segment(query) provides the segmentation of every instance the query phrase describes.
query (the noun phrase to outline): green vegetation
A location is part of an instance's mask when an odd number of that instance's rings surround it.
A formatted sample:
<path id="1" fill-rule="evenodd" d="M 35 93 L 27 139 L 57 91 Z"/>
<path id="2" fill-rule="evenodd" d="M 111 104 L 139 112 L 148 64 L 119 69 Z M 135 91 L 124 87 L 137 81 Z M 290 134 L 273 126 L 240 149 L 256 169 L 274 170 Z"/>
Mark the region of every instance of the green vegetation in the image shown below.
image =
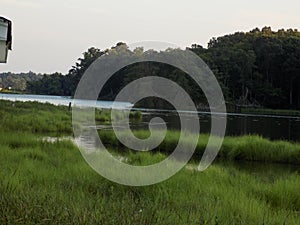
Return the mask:
<path id="1" fill-rule="evenodd" d="M 256 108 L 242 108 L 241 113 L 259 114 L 270 115 L 290 116 L 300 116 L 300 111 L 298 110 L 285 110 L 275 109 L 277 110 L 272 109 Z"/>
<path id="2" fill-rule="evenodd" d="M 13 102 L 4 100 L 0 100 L 0 129 L 3 131 L 28 131 L 32 133 L 46 134 L 53 133 L 51 134 L 61 135 L 66 134 L 71 135 L 73 131 L 72 126 L 72 113 L 67 106 L 57 106 L 47 103 L 43 104 L 36 102 L 18 102 L 20 101 Z M 97 124 L 107 124 L 111 122 L 111 110 L 107 109 L 98 110 L 98 108 L 95 112 L 95 120 Z M 129 113 L 132 120 L 139 120 L 143 117 L 140 111 L 134 111 Z M 118 113 L 115 114 L 119 114 L 119 120 L 123 116 L 122 112 Z"/>
<path id="3" fill-rule="evenodd" d="M 211 166 L 207 171 L 200 173 L 190 168 L 186 168 L 170 179 L 162 183 L 147 187 L 126 187 L 108 181 L 97 174 L 86 164 L 77 148 L 69 141 L 45 142 L 28 133 L 0 133 L 0 163 L 1 167 L 0 174 L 0 224 L 7 224 L 215 224 L 229 225 L 234 224 L 298 224 L 299 220 L 300 199 L 299 192 L 300 179 L 298 174 L 290 174 L 283 177 L 276 177 L 269 180 L 246 172 L 240 171 L 233 167 L 226 167 L 215 165 Z M 129 153 L 130 163 L 139 164 L 155 160 L 160 155 L 146 153 L 142 155 Z"/>
<path id="4" fill-rule="evenodd" d="M 210 39 L 207 49 L 194 43 L 189 49 L 198 55 L 205 61 L 215 74 L 222 88 L 227 102 L 236 106 L 260 107 L 276 109 L 300 109 L 300 93 L 299 89 L 300 83 L 299 69 L 300 61 L 300 32 L 291 29 L 285 30 L 272 31 L 270 27 L 265 27 L 261 30 L 257 28 L 249 32 L 238 32 L 220 37 Z M 116 73 L 107 83 L 100 94 L 99 98 L 111 100 L 114 99 L 121 89 L 133 80 L 146 76 L 161 76 L 172 80 L 181 85 L 199 106 L 207 105 L 204 96 L 198 86 L 183 72 L 171 66 L 164 64 L 152 62 L 143 62 L 126 67 Z M 133 51 L 129 50 L 126 44 L 122 43 L 118 43 L 116 47 L 102 51 L 96 48 L 91 48 L 87 50 L 79 60 L 65 76 L 57 73 L 48 76 L 44 76 L 41 80 L 29 82 L 27 90 L 32 93 L 63 95 L 74 95 L 75 90 L 80 79 L 86 70 L 95 59 L 105 54 L 115 55 L 124 53 L 141 57 L 146 53 L 142 48 L 138 48 Z M 155 108 L 165 108 L 168 104 L 153 99 L 149 99 L 145 101 L 139 106 Z M 176 54 L 176 52 L 168 50 L 169 53 Z"/>
<path id="5" fill-rule="evenodd" d="M 61 136 L 64 135 L 72 135 L 71 113 L 66 106 L 56 106 L 49 104 L 43 104 L 35 102 L 13 102 L 0 100 L 0 127 L 1 131 L 12 132 L 29 132 L 35 134 L 49 134 Z M 257 161 L 296 164 L 300 164 L 300 143 L 292 143 L 285 141 L 271 141 L 259 136 L 251 135 L 253 136 L 233 137 L 227 136 L 224 141 L 218 157 L 221 159 L 232 160 L 236 160 Z M 154 150 L 166 154 L 168 154 L 173 151 L 178 143 L 180 132 L 175 130 L 168 130 L 164 141 Z M 118 140 L 112 130 L 100 130 L 99 134 L 104 144 L 113 149 L 123 151 L 124 147 Z M 111 120 L 111 110 L 96 110 L 95 115 L 96 123 L 105 124 L 109 124 Z M 198 159 L 201 157 L 205 149 L 209 136 L 205 134 L 200 134 L 194 157 Z M 148 138 L 150 134 L 148 130 L 134 130 L 134 135 L 142 139 Z M 137 111 L 130 114 L 131 119 L 141 119 L 141 112 Z M 163 134 L 158 131 L 154 134 L 158 138 Z M 189 138 L 198 138 L 190 135 L 185 141 L 189 144 Z M 117 115 L 119 119 L 124 116 L 120 111 Z"/>
<path id="6" fill-rule="evenodd" d="M 240 161 L 253 161 L 267 163 L 279 163 L 300 165 L 300 143 L 292 143 L 285 141 L 271 141 L 256 135 L 247 135 L 249 136 L 235 137 L 226 136 L 217 158 L 221 160 Z M 161 144 L 155 149 L 153 151 L 169 155 L 176 148 L 180 135 L 180 131 L 176 131 L 168 130 L 165 138 Z M 113 131 L 109 130 L 99 130 L 99 135 L 104 145 L 120 152 L 129 152 L 118 140 Z M 208 141 L 209 135 L 200 134 L 193 159 L 198 160 L 202 157 Z M 146 130 L 137 130 L 132 132 L 137 138 L 144 139 L 150 136 L 150 132 Z M 190 134 L 184 140 L 187 145 L 191 142 L 189 140 L 199 137 Z M 152 134 L 159 139 L 164 133 L 157 131 Z M 124 137 L 128 134 L 124 132 Z"/>
<path id="7" fill-rule="evenodd" d="M 6 89 L 2 89 L 0 92 L 0 93 L 7 94 L 23 94 L 23 92 L 19 91 L 12 90 Z"/>
<path id="8" fill-rule="evenodd" d="M 70 136 L 72 132 L 71 119 L 71 112 L 69 112 L 67 107 L 63 106 L 55 106 L 47 103 L 43 104 L 36 102 L 14 102 L 2 100 L 0 102 L 0 129 L 3 131 L 16 131 L 14 132 L 27 131 L 33 133 L 41 133 L 70 134 Z"/>
<path id="9" fill-rule="evenodd" d="M 0 91 L 2 92 L 9 93 L 14 92 L 12 93 L 24 92 L 27 88 L 27 82 L 31 82 L 36 81 L 42 78 L 42 75 L 40 74 L 36 74 L 32 72 L 24 73 L 14 73 L 8 72 L 6 73 L 0 73 Z M 11 91 L 9 91 L 9 88 L 11 88 Z"/>
<path id="10" fill-rule="evenodd" d="M 50 140 L 42 137 L 48 136 L 48 132 L 65 135 L 71 135 L 71 114 L 67 107 L 33 102 L 18 102 L 0 101 L 0 224 L 205 224 L 209 225 L 256 224 L 276 225 L 281 224 L 298 225 L 300 218 L 300 197 L 299 193 L 300 179 L 298 172 L 289 172 L 279 177 L 275 172 L 271 177 L 239 169 L 231 164 L 216 163 L 203 172 L 195 171 L 208 139 L 208 135 L 200 135 L 195 155 L 189 165 L 167 181 L 147 187 L 128 187 L 112 183 L 99 175 L 89 167 L 72 141 L 59 138 Z M 300 165 L 300 145 L 296 143 L 290 143 L 282 141 L 272 142 L 257 136 L 247 136 L 243 137 L 226 137 L 218 159 L 243 160 L 267 162 L 278 162 Z M 112 154 L 127 157 L 126 162 L 133 165 L 147 165 L 163 160 L 168 153 L 178 144 L 179 131 L 168 131 L 164 142 L 153 152 L 138 153 L 126 150 L 117 140 L 111 131 L 101 130 L 99 134 L 105 145 L 111 149 Z M 95 114 L 99 121 L 107 123 L 111 111 L 96 111 Z M 133 133 L 138 137 L 146 139 L 149 135 L 149 131 L 138 130 Z M 135 113 L 131 116 L 139 119 L 141 113 Z"/>
<path id="11" fill-rule="evenodd" d="M 130 115 L 130 117 L 131 119 L 140 120 L 142 119 L 142 115 L 141 111 L 133 111 Z"/>

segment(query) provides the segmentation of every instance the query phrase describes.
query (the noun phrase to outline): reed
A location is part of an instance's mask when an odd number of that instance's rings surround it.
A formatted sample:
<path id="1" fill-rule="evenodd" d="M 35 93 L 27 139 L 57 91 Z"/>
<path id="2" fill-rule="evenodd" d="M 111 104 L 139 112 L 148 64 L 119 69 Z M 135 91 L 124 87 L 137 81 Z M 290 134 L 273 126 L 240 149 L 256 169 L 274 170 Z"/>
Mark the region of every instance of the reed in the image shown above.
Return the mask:
<path id="1" fill-rule="evenodd" d="M 206 172 L 197 172 L 196 165 L 190 164 L 173 177 L 166 181 L 155 185 L 144 187 L 127 187 L 113 183 L 103 178 L 92 170 L 83 159 L 79 151 L 71 141 L 63 141 L 49 142 L 27 133 L 23 133 L 24 140 L 18 141 L 13 138 L 7 139 L 1 132 L 0 171 L 0 224 L 7 224 L 213 224 L 229 225 L 234 224 L 298 224 L 299 220 L 300 198 L 298 189 L 300 185 L 299 174 L 288 174 L 283 177 L 276 177 L 269 180 L 264 179 L 258 175 L 243 171 L 231 166 L 212 165 Z M 136 165 L 153 163 L 166 157 L 161 153 L 148 153 L 143 154 L 131 153 L 127 155 L 128 162 Z"/>

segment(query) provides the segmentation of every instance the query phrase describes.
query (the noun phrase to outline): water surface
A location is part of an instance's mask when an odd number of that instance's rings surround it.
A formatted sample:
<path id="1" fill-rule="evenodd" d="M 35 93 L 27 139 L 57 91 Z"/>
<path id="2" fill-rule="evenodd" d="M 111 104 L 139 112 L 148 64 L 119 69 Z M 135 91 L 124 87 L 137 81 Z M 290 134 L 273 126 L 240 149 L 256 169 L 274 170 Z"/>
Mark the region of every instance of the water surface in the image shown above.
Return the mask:
<path id="1" fill-rule="evenodd" d="M 270 139 L 280 139 L 300 142 L 300 117 L 294 116 L 280 116 L 244 114 L 227 113 L 227 124 L 226 135 L 237 136 L 251 134 L 257 134 Z M 137 129 L 143 129 L 148 128 L 148 123 L 152 117 L 162 117 L 170 129 L 180 129 L 180 121 L 177 113 L 166 110 L 158 110 L 138 109 L 143 111 L 143 121 L 137 124 L 133 124 L 132 128 Z M 74 104 L 74 100 L 67 96 L 34 95 L 6 94 L 0 94 L 0 99 L 4 99 L 14 101 L 37 101 L 45 104 L 46 102 L 57 105 L 63 105 L 68 106 L 70 102 Z M 99 108 L 112 108 L 127 109 L 133 105 L 127 102 L 99 101 L 95 102 L 96 101 L 80 100 L 76 100 L 75 104 L 79 104 L 87 106 L 95 106 Z M 192 112 L 198 114 L 199 117 L 201 133 L 210 133 L 210 124 L 212 115 L 218 119 L 225 115 L 220 114 L 212 114 L 205 112 Z M 189 117 L 188 111 L 185 116 Z"/>

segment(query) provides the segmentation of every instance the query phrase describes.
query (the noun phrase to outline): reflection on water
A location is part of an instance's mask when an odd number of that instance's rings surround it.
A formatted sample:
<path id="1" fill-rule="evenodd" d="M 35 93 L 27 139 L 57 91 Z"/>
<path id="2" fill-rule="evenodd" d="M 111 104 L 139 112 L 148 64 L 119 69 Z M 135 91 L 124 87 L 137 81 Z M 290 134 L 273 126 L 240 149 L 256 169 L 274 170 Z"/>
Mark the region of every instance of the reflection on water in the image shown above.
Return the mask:
<path id="1" fill-rule="evenodd" d="M 226 135 L 235 136 L 245 135 L 250 134 L 257 134 L 270 139 L 279 139 L 295 141 L 300 141 L 300 117 L 276 116 L 240 114 L 227 114 L 227 122 Z M 177 113 L 157 113 L 153 112 L 149 113 L 143 114 L 143 121 L 147 122 L 151 120 L 151 118 L 158 116 L 163 118 L 167 124 L 168 128 L 175 129 L 180 129 L 180 121 Z M 200 129 L 200 133 L 209 133 L 210 131 L 211 117 L 208 113 L 199 113 Z M 222 117 L 219 115 L 211 115 L 217 119 Z"/>
<path id="2" fill-rule="evenodd" d="M 237 114 L 229 113 L 227 116 L 227 124 L 226 135 L 231 135 L 235 136 L 239 135 L 256 134 L 272 139 L 282 139 L 294 141 L 300 141 L 300 117 L 278 116 L 244 114 Z M 170 129 L 180 129 L 180 121 L 177 113 L 166 110 L 149 110 L 143 109 L 143 121 L 138 123 L 133 123 L 131 128 L 140 129 L 148 128 L 148 122 L 154 117 L 162 117 Z M 61 96 L 37 95 L 0 94 L 0 99 L 4 99 L 14 101 L 36 101 L 46 103 L 46 102 L 57 105 L 64 105 L 68 106 L 70 102 L 74 103 L 74 100 L 69 97 Z M 97 101 L 95 105 L 95 101 L 80 100 L 76 100 L 75 103 L 78 104 L 95 106 L 101 108 L 109 108 L 113 107 L 115 108 L 126 109 L 132 106 L 132 103 L 105 101 Z M 200 124 L 200 129 L 201 133 L 210 133 L 211 114 L 204 112 L 200 112 L 198 113 Z M 214 114 L 213 117 L 220 118 L 225 115 L 220 114 Z M 187 117 L 192 114 L 186 113 L 185 116 Z"/>

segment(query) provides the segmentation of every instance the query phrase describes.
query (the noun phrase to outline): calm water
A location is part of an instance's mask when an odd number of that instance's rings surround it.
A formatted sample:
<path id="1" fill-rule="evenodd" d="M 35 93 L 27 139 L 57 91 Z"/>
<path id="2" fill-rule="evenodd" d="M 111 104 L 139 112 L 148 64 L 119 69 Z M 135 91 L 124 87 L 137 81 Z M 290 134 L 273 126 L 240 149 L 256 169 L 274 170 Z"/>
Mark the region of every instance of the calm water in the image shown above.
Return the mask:
<path id="1" fill-rule="evenodd" d="M 261 115 L 241 114 L 227 113 L 227 122 L 226 135 L 237 136 L 249 134 L 257 134 L 262 136 L 273 140 L 277 139 L 281 139 L 295 141 L 300 141 L 300 117 L 278 116 Z M 178 115 L 175 113 L 147 113 L 143 118 L 144 122 L 148 122 L 152 118 L 158 116 L 163 118 L 167 122 L 168 128 L 175 129 L 180 129 L 180 121 Z M 209 133 L 210 131 L 211 116 L 208 114 L 199 112 L 200 130 L 201 133 Z"/>
<path id="2" fill-rule="evenodd" d="M 63 105 L 68 106 L 71 101 L 72 106 L 73 104 L 74 106 L 74 99 L 70 99 L 72 98 L 68 96 L 60 96 L 40 95 L 31 95 L 9 94 L 0 94 L 0 99 L 14 101 L 24 101 L 22 102 L 31 101 L 35 101 L 43 103 L 50 103 L 56 105 Z M 96 103 L 96 107 L 101 108 L 117 108 L 124 109 L 132 106 L 132 103 L 122 102 L 104 101 L 97 101 Z M 83 100 L 77 100 L 75 101 L 76 105 L 90 106 L 94 106 L 95 105 L 95 101 Z"/>
<path id="3" fill-rule="evenodd" d="M 277 116 L 242 114 L 227 114 L 227 126 L 226 135 L 233 135 L 258 134 L 271 139 L 282 139 L 296 141 L 300 141 L 300 117 Z M 74 103 L 72 98 L 68 97 L 41 95 L 28 95 L 6 94 L 0 94 L 0 99 L 4 99 L 14 101 L 36 101 L 46 103 L 46 102 L 57 105 L 64 105 L 68 106 L 70 102 Z M 147 122 L 152 118 L 158 116 L 164 119 L 167 124 L 168 128 L 176 129 L 180 129 L 180 122 L 177 114 L 170 112 L 159 112 L 151 111 L 145 112 L 144 110 L 143 122 L 136 126 L 142 128 L 147 127 Z M 131 103 L 122 102 L 114 103 L 111 101 L 97 101 L 96 107 L 103 108 L 111 108 L 111 107 L 123 109 L 133 106 Z M 208 114 L 199 112 L 199 116 L 201 133 L 206 133 L 210 132 L 210 124 L 211 116 Z M 94 101 L 80 100 L 81 101 L 76 100 L 76 104 L 81 104 L 87 106 L 89 105 L 94 106 Z"/>

